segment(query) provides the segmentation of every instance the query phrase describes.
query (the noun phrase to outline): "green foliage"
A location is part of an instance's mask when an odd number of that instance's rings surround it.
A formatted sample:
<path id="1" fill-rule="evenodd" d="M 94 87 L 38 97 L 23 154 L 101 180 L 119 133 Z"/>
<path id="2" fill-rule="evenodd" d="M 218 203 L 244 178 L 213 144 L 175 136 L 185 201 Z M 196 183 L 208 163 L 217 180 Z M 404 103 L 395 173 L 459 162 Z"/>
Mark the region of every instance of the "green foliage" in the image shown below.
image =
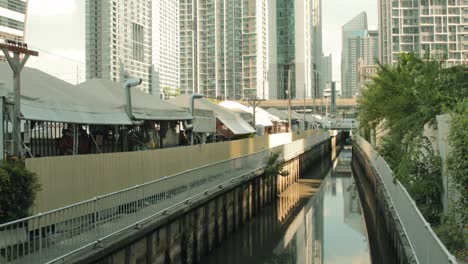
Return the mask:
<path id="1" fill-rule="evenodd" d="M 358 107 L 360 124 L 368 129 L 383 123 L 384 128 L 404 135 L 408 141 L 419 135 L 426 123 L 434 124 L 436 115 L 444 113 L 456 103 L 457 98 L 464 98 L 468 93 L 468 67 L 462 66 L 447 68 L 443 68 L 443 63 L 436 61 L 423 61 L 411 53 L 402 54 L 396 66 L 381 65 L 376 75 L 358 100 Z"/>
<path id="2" fill-rule="evenodd" d="M 431 143 L 427 137 L 419 137 L 413 141 L 409 147 L 407 152 L 404 153 L 400 163 L 398 165 L 396 172 L 397 177 L 406 188 L 418 206 L 419 209 L 429 223 L 433 224 L 440 224 L 440 216 L 443 208 L 442 206 L 441 193 L 443 192 L 442 179 L 442 166 L 440 157 L 434 153 Z"/>
<path id="3" fill-rule="evenodd" d="M 286 162 L 280 161 L 278 159 L 280 155 L 280 152 L 272 152 L 266 161 L 267 165 L 264 171 L 264 174 L 268 177 L 275 177 L 279 175 L 284 177 L 289 175 L 289 172 L 283 169 Z"/>
<path id="4" fill-rule="evenodd" d="M 460 219 L 461 222 L 465 224 L 465 228 L 468 229 L 468 98 L 465 98 L 458 103 L 454 108 L 450 125 L 450 130 L 449 139 L 451 150 L 448 160 L 448 171 L 455 188 L 460 194 L 460 198 L 455 205 L 454 212 Z"/>
<path id="5" fill-rule="evenodd" d="M 380 65 L 377 74 L 367 86 L 358 100 L 358 119 L 360 120 L 361 130 L 365 132 L 378 126 L 385 131 L 385 135 L 382 139 L 378 150 L 396 174 L 396 176 L 407 189 L 415 201 L 428 222 L 435 225 L 441 224 L 438 230 L 449 250 L 455 253 L 460 251 L 460 230 L 467 230 L 468 216 L 468 129 L 468 66 L 445 67 L 444 62 L 432 60 L 422 60 L 410 53 L 400 55 L 398 62 L 394 66 Z M 449 140 L 452 148 L 448 164 L 448 170 L 461 197 L 449 215 L 442 215 L 441 195 L 443 191 L 441 161 L 432 148 L 431 144 L 427 138 L 422 137 L 422 133 L 426 124 L 432 126 L 436 125 L 436 116 L 445 113 L 452 114 L 451 129 Z M 458 236 L 452 234 L 453 230 L 458 230 Z"/>
<path id="6" fill-rule="evenodd" d="M 467 242 L 466 234 L 464 234 L 463 229 L 460 224 L 455 213 L 451 211 L 442 218 L 442 224 L 435 228 L 435 233 L 436 232 L 438 236 L 447 248 L 455 255 L 462 259 L 468 257 L 468 250 L 466 246 L 466 240 Z"/>
<path id="7" fill-rule="evenodd" d="M 17 161 L 15 162 L 5 162 L 0 165 L 0 223 L 3 223 L 26 217 L 28 216 L 28 210 L 33 205 L 37 192 L 41 189 L 36 175 L 27 170 L 22 162 Z"/>

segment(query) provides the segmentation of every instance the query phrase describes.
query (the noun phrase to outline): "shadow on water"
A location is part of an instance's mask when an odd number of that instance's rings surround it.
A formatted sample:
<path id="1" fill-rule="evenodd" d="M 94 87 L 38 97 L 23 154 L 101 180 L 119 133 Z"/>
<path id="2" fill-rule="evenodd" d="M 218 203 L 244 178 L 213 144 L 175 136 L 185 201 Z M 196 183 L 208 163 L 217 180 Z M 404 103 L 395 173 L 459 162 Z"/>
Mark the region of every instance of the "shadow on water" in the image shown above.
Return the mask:
<path id="1" fill-rule="evenodd" d="M 275 203 L 265 209 L 250 222 L 242 227 L 210 255 L 202 259 L 200 263 L 221 263 L 225 264 L 236 263 L 362 263 L 370 263 L 369 250 L 365 225 L 363 220 L 359 197 L 352 175 L 350 164 L 350 153 L 341 154 L 334 164 L 330 161 L 323 161 L 310 167 L 312 168 L 302 175 L 298 183 L 292 186 L 280 195 Z M 334 169 L 330 170 L 333 164 Z"/>

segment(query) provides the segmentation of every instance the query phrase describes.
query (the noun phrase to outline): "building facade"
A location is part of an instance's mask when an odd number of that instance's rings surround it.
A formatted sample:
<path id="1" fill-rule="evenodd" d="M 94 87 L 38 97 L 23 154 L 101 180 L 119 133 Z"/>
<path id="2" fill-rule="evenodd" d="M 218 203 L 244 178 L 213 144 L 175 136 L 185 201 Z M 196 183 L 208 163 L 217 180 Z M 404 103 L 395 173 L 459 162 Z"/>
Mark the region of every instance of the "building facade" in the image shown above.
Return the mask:
<path id="1" fill-rule="evenodd" d="M 332 54 L 330 54 L 327 56 L 322 55 L 322 62 L 321 69 L 322 77 L 320 83 L 320 91 L 319 98 L 323 97 L 325 88 L 327 84 L 332 82 L 333 77 L 332 66 Z"/>
<path id="2" fill-rule="evenodd" d="M 180 38 L 179 31 L 179 0 L 152 0 L 152 50 L 154 70 L 153 81 L 153 94 L 162 93 L 166 96 L 176 95 L 180 86 L 179 81 L 180 75 L 179 42 Z"/>
<path id="3" fill-rule="evenodd" d="M 86 79 L 97 78 L 123 82 L 130 78 L 141 78 L 143 81 L 139 88 L 146 92 L 152 93 L 152 77 L 153 73 L 152 60 L 152 0 L 86 0 L 85 5 L 86 27 Z"/>
<path id="4" fill-rule="evenodd" d="M 402 52 L 414 52 L 422 58 L 445 59 L 447 66 L 464 64 L 468 64 L 468 0 L 440 0 L 436 1 L 422 0 L 414 0 L 410 1 L 402 0 L 379 0 L 379 19 L 380 43 L 381 47 L 380 56 L 380 60 L 384 63 L 390 64 L 396 62 L 398 55 Z"/>
<path id="5" fill-rule="evenodd" d="M 373 78 L 377 73 L 379 66 L 374 64 L 375 65 L 369 65 L 365 64 L 363 59 L 358 60 L 358 86 L 357 95 L 355 96 L 359 96 L 366 87 L 369 82 L 371 82 Z"/>
<path id="6" fill-rule="evenodd" d="M 284 99 L 288 98 L 288 86 L 290 86 L 291 92 L 291 98 L 318 98 L 321 74 L 322 42 L 321 0 L 272 0 L 268 2 L 269 8 L 268 24 L 270 37 L 269 38 L 270 69 L 269 79 L 271 98 Z"/>
<path id="7" fill-rule="evenodd" d="M 25 29 L 27 8 L 27 0 L 0 0 L 0 39 L 17 41 L 24 42 Z M 0 56 L 0 61 L 4 61 L 7 59 L 3 56 L 2 52 Z"/>
<path id="8" fill-rule="evenodd" d="M 268 98 L 267 73 L 268 69 L 267 20 L 267 0 L 248 1 L 240 0 L 179 0 L 180 14 L 180 88 L 182 93 L 202 93 L 211 98 L 229 99 Z"/>

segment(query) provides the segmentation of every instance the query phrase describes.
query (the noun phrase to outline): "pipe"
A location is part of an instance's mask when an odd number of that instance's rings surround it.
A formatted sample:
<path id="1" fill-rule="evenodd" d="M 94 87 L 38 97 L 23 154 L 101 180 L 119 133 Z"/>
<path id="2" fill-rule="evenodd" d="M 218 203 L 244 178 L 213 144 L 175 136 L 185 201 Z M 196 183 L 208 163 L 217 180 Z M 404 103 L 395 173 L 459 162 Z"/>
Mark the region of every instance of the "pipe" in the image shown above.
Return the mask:
<path id="1" fill-rule="evenodd" d="M 195 93 L 190 96 L 189 109 L 189 111 L 193 119 L 193 115 L 194 109 L 195 99 L 199 99 L 204 97 L 204 95 L 202 94 Z M 185 130 L 189 130 L 193 129 L 193 124 L 188 122 L 186 119 L 185 121 L 183 121 L 184 128 Z"/>
<path id="2" fill-rule="evenodd" d="M 195 99 L 199 99 L 204 97 L 204 95 L 202 94 L 194 93 L 196 94 L 192 94 L 190 98 L 191 99 L 190 106 L 190 112 L 193 118 L 193 113 L 194 109 Z"/>
<path id="3" fill-rule="evenodd" d="M 135 126 L 136 125 L 140 125 L 144 123 L 144 121 L 142 120 L 137 121 L 133 115 L 132 105 L 131 94 L 130 88 L 140 85 L 142 82 L 142 78 L 137 78 L 139 79 L 129 79 L 125 82 L 123 87 L 124 89 L 124 94 L 126 102 L 125 108 L 127 114 Z"/>
<path id="4" fill-rule="evenodd" d="M 128 115 L 133 121 L 134 118 L 132 109 L 132 105 L 131 94 L 130 88 L 140 85 L 142 83 L 142 79 L 140 78 L 136 79 L 131 79 L 127 80 L 124 84 L 124 93 L 126 101 L 126 103 L 125 108 Z"/>

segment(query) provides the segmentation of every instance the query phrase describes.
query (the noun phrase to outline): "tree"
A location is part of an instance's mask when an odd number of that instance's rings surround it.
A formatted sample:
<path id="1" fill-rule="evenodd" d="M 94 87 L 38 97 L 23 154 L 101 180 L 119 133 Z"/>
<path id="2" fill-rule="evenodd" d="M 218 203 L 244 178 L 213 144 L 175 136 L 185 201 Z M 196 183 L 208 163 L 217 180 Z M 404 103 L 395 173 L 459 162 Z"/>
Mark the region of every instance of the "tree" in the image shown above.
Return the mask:
<path id="1" fill-rule="evenodd" d="M 401 54 L 398 61 L 394 66 L 380 65 L 377 74 L 367 86 L 358 100 L 358 116 L 362 130 L 366 131 L 380 125 L 386 132 L 378 148 L 379 152 L 389 164 L 396 176 L 408 191 L 427 221 L 436 226 L 436 230 L 445 244 L 453 253 L 466 254 L 466 244 L 460 236 L 453 236 L 454 233 L 462 234 L 466 229 L 468 206 L 468 135 L 467 131 L 468 123 L 468 66 L 458 66 L 446 68 L 444 61 L 428 60 L 421 60 L 413 54 Z M 446 214 L 442 214 L 441 196 L 443 191 L 441 173 L 441 160 L 434 151 L 429 140 L 422 136 L 425 125 L 435 126 L 437 115 L 448 113 L 452 115 L 451 130 L 449 139 L 452 149 L 448 164 L 449 177 L 452 177 L 457 190 L 461 195 L 461 201 Z"/>

